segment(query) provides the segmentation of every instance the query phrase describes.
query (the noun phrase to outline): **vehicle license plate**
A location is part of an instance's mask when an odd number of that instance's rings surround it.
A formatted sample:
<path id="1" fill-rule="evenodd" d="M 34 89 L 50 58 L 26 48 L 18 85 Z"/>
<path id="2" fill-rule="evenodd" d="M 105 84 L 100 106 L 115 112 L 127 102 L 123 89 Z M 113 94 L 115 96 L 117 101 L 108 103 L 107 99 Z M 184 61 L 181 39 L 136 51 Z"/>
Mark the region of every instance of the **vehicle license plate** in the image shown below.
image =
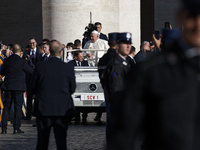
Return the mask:
<path id="1" fill-rule="evenodd" d="M 85 95 L 81 95 L 81 100 L 105 100 L 104 95 L 105 94 L 83 94 Z"/>

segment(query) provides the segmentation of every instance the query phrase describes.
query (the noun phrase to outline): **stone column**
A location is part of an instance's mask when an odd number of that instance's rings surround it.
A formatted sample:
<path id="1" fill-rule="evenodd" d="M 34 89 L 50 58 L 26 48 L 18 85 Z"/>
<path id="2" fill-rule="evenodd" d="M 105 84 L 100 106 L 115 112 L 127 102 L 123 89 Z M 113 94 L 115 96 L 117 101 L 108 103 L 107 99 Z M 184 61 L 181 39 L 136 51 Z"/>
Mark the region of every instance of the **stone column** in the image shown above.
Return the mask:
<path id="1" fill-rule="evenodd" d="M 133 37 L 132 42 L 133 40 L 133 44 L 136 48 L 137 53 L 140 49 L 139 50 L 141 38 L 141 23 L 140 4 L 140 0 L 119 0 L 119 31 L 122 32 L 131 32 Z"/>
<path id="2" fill-rule="evenodd" d="M 131 32 L 133 36 L 133 44 L 139 51 L 140 39 L 140 0 L 108 0 L 110 1 L 104 0 L 94 0 L 90 1 L 84 0 L 42 0 L 43 14 L 43 38 L 56 39 L 60 41 L 65 44 L 69 42 L 73 42 L 76 39 L 82 39 L 85 28 L 88 24 L 90 20 L 90 12 L 92 12 L 92 23 L 98 22 L 96 21 L 101 22 L 103 26 L 102 33 L 107 34 L 110 32 Z"/>

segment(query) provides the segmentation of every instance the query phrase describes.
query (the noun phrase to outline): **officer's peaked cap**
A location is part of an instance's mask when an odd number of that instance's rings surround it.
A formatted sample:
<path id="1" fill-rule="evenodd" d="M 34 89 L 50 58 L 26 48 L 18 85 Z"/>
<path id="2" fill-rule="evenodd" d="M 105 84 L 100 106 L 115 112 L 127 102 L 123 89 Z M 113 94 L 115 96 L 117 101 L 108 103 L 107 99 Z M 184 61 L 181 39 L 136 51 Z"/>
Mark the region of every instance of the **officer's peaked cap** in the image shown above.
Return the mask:
<path id="1" fill-rule="evenodd" d="M 117 41 L 119 37 L 119 34 L 121 33 L 115 32 L 111 33 L 108 34 L 109 41 Z"/>
<path id="2" fill-rule="evenodd" d="M 120 33 L 119 36 L 118 42 L 129 43 L 127 44 L 132 44 L 132 34 L 128 32 L 122 32 L 124 33 Z"/>

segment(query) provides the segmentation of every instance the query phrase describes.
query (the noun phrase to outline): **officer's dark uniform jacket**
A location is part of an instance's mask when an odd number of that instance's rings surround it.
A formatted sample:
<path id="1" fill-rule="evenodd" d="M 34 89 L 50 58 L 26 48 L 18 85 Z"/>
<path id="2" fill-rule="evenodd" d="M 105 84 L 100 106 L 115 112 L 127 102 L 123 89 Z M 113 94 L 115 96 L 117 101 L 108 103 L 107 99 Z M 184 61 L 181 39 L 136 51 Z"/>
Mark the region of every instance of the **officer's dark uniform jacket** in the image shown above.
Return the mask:
<path id="1" fill-rule="evenodd" d="M 100 80 L 100 84 L 101 82 L 103 89 L 104 87 L 103 82 L 104 84 L 103 79 L 103 73 L 108 63 L 114 58 L 116 54 L 116 50 L 114 49 L 109 48 L 106 54 L 104 54 L 102 58 L 100 58 L 98 65 L 98 71 Z"/>
<path id="2" fill-rule="evenodd" d="M 104 84 L 104 88 L 105 100 L 108 102 L 113 102 L 114 96 L 118 95 L 120 96 L 122 91 L 124 90 L 126 84 L 126 80 L 130 69 L 130 65 L 127 60 L 125 60 L 117 54 L 115 54 L 114 59 L 111 60 L 107 66 L 104 72 L 103 79 Z"/>
<path id="3" fill-rule="evenodd" d="M 121 145 L 125 150 L 133 149 L 135 140 L 137 136 L 137 132 L 139 128 L 142 128 L 145 133 L 144 140 L 144 146 L 145 150 L 200 150 L 200 76 L 200 56 L 195 49 L 185 50 L 186 46 L 177 41 L 174 45 L 153 57 L 137 68 L 135 72 L 133 73 L 126 90 L 123 109 L 124 115 L 124 136 L 120 139 L 123 144 L 118 144 L 119 149 Z"/>

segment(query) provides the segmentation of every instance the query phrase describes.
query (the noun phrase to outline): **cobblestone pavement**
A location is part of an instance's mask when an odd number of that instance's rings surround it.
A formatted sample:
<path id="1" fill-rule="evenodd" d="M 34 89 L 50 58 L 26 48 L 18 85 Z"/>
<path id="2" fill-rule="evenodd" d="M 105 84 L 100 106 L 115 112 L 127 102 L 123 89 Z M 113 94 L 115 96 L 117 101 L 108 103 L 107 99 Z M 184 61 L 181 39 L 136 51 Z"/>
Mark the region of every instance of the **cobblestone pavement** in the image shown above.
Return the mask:
<path id="1" fill-rule="evenodd" d="M 104 112 L 101 119 L 101 123 L 98 123 L 93 120 L 96 114 L 95 113 L 91 113 L 89 114 L 88 115 L 88 123 L 85 125 L 81 124 L 77 125 L 75 125 L 73 121 L 69 126 L 68 131 L 68 135 L 67 140 L 68 150 L 104 150 L 105 148 L 105 133 L 106 115 Z M 33 120 L 29 121 L 22 120 L 22 125 L 21 129 L 26 132 L 23 134 L 13 134 L 13 131 L 12 124 L 8 125 L 8 127 L 7 134 L 0 134 L 0 150 L 33 150 L 36 148 L 37 136 L 37 128 L 32 126 L 35 122 L 35 118 L 31 118 Z M 54 136 L 53 129 L 51 132 L 49 146 L 49 150 L 56 150 L 56 146 Z"/>

